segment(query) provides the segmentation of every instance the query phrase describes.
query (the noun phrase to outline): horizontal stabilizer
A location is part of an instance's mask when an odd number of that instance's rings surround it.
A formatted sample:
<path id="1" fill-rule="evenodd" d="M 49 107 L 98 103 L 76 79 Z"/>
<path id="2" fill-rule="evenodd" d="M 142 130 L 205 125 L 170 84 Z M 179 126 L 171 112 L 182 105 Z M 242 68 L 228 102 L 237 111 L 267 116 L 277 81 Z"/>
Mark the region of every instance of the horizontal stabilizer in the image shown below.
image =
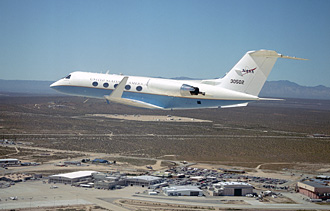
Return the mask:
<path id="1" fill-rule="evenodd" d="M 283 55 L 278 53 L 274 51 L 266 50 L 260 50 L 258 51 L 252 51 L 251 50 L 250 55 L 257 57 L 266 57 L 271 58 L 269 57 L 282 58 L 288 59 L 301 60 L 309 60 L 307 59 L 302 58 L 287 56 Z"/>
<path id="2" fill-rule="evenodd" d="M 295 57 L 287 56 L 280 54 L 280 58 L 292 59 L 297 60 L 309 60 L 307 59 Z"/>
<path id="3" fill-rule="evenodd" d="M 260 98 L 257 100 L 264 101 L 283 101 L 286 99 L 282 99 L 270 98 Z"/>
<path id="4" fill-rule="evenodd" d="M 244 107 L 248 105 L 248 103 L 243 103 L 239 104 L 236 104 L 232 105 L 222 106 L 219 108 L 231 108 L 240 107 Z"/>

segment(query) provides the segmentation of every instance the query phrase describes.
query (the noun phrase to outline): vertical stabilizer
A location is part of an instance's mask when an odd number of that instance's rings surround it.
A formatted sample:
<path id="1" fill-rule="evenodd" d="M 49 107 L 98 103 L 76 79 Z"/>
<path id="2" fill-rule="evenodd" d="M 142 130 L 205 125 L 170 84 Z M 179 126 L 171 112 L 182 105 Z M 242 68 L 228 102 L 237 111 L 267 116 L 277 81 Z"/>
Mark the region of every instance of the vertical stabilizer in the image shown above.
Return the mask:
<path id="1" fill-rule="evenodd" d="M 277 59 L 282 56 L 276 52 L 271 50 L 261 50 L 257 51 L 250 51 L 245 54 L 242 58 L 230 71 L 225 77 L 221 79 L 221 83 L 218 85 L 224 88 L 249 94 L 257 96 L 261 90 L 265 82 Z"/>

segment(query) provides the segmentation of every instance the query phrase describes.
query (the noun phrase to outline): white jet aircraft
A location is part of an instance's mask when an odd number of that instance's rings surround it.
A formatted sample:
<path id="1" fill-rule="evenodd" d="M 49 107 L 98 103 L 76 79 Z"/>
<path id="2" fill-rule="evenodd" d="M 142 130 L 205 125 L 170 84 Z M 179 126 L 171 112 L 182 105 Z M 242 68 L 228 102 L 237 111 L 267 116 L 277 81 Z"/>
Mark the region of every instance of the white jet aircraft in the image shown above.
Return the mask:
<path id="1" fill-rule="evenodd" d="M 248 51 L 242 58 L 223 78 L 206 80 L 178 80 L 142 77 L 83 72 L 74 72 L 63 78 L 53 83 L 50 87 L 58 91 L 66 94 L 85 97 L 106 99 L 108 103 L 113 102 L 133 106 L 152 109 L 163 109 L 167 110 L 178 109 L 222 108 L 247 106 L 248 102 L 263 100 L 273 100 L 268 98 L 259 98 L 258 95 L 275 63 L 278 58 L 283 58 L 301 60 L 307 60 L 299 58 L 286 56 L 271 50 L 259 50 L 257 51 Z"/>

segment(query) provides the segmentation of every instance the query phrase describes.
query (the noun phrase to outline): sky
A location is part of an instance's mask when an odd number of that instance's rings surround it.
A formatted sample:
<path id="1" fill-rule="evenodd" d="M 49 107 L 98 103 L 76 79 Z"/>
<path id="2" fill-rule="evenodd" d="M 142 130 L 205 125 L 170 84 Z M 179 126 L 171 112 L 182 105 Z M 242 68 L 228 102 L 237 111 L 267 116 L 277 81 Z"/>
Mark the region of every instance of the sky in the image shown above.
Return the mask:
<path id="1" fill-rule="evenodd" d="M 74 71 L 121 73 L 127 75 L 174 78 L 182 76 L 196 78 L 208 79 L 221 77 L 232 68 L 247 51 L 263 49 L 274 50 L 281 54 L 309 59 L 305 61 L 278 59 L 268 79 L 270 81 L 287 80 L 306 86 L 322 85 L 330 87 L 330 0 L 279 0 L 275 1 L 247 0 L 0 0 L 0 79 L 15 80 L 40 80 L 55 81 Z"/>

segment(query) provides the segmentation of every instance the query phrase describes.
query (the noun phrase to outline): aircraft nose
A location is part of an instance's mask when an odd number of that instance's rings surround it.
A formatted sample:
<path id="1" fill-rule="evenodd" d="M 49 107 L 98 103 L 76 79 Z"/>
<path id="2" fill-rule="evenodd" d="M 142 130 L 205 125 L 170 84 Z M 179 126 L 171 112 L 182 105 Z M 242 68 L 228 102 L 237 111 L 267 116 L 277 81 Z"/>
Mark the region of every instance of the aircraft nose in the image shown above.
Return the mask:
<path id="1" fill-rule="evenodd" d="M 63 85 L 63 82 L 60 80 L 59 80 L 55 82 L 50 85 L 50 88 L 57 90 L 59 88 Z"/>
<path id="2" fill-rule="evenodd" d="M 54 88 L 53 89 L 57 86 L 58 82 L 58 81 L 55 82 L 50 85 L 50 88 Z"/>

